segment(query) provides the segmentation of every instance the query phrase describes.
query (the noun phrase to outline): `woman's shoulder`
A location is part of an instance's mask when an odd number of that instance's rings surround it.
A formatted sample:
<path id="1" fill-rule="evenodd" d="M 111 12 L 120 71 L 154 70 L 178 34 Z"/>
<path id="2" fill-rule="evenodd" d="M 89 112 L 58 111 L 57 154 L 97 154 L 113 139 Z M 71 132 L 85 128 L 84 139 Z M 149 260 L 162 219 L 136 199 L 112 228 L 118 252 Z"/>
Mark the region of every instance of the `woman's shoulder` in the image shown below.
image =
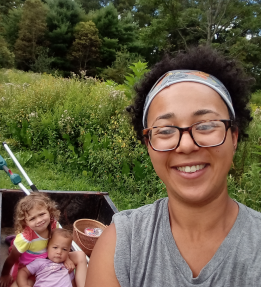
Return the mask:
<path id="1" fill-rule="evenodd" d="M 168 198 L 161 198 L 154 202 L 155 203 L 145 205 L 136 209 L 133 209 L 125 210 L 115 214 L 112 219 L 112 223 L 113 223 L 124 220 L 125 221 L 134 221 L 143 219 L 144 220 L 149 217 L 153 214 L 159 214 L 161 210 L 165 208 L 166 207 L 168 202 Z"/>
<path id="2" fill-rule="evenodd" d="M 243 241 L 249 244 L 249 242 L 255 246 L 260 246 L 261 242 L 261 213 L 245 205 L 238 202 L 239 207 L 241 216 L 239 216 L 240 221 L 239 225 L 240 227 L 238 230 L 239 233 L 244 234 L 243 238 L 245 239 Z"/>
<path id="3" fill-rule="evenodd" d="M 113 216 L 112 221 L 115 225 L 118 240 L 120 238 L 130 239 L 132 236 L 131 234 L 138 232 L 140 237 L 146 236 L 150 230 L 154 229 L 155 225 L 161 221 L 165 210 L 167 209 L 168 203 L 168 198 L 163 198 L 158 200 L 151 204 L 146 205 L 136 209 L 126 210 L 122 211 L 118 213 Z"/>
<path id="4" fill-rule="evenodd" d="M 250 222 L 250 221 L 255 224 L 260 225 L 261 223 L 261 212 L 255 210 L 241 203 L 237 202 L 241 210 L 244 210 L 245 218 L 247 215 L 248 219 L 249 224 Z M 261 233 L 261 228 L 260 231 Z"/>

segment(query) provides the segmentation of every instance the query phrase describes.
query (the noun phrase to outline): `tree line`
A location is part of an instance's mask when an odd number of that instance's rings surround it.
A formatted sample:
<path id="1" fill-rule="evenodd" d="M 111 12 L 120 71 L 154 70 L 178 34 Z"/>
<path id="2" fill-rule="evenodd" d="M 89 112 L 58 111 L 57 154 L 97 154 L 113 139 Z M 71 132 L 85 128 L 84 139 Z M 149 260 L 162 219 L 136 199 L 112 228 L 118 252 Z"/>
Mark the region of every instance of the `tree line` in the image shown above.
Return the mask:
<path id="1" fill-rule="evenodd" d="M 0 67 L 15 67 L 26 71 L 31 70 L 37 72 L 57 73 L 64 76 L 68 76 L 70 72 L 78 73 L 83 70 L 90 76 L 96 76 L 122 83 L 131 63 L 141 60 L 147 62 L 149 66 L 153 64 L 166 53 L 174 55 L 177 51 L 185 50 L 194 45 L 210 45 L 241 61 L 247 72 L 252 74 L 256 79 L 256 89 L 261 88 L 261 0 L 255 0 L 122 0 L 24 0 L 0 0 Z"/>

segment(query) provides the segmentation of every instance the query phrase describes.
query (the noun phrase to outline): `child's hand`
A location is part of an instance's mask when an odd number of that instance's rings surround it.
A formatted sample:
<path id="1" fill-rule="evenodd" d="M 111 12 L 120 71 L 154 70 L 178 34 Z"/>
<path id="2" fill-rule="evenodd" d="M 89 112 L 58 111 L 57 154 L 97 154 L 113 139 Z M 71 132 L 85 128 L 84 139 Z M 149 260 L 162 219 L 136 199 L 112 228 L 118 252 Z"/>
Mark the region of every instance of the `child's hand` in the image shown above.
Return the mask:
<path id="1" fill-rule="evenodd" d="M 0 279 L 0 287 L 8 287 L 13 282 L 13 278 L 12 276 L 8 274 L 8 275 L 1 276 Z"/>
<path id="2" fill-rule="evenodd" d="M 67 268 L 70 274 L 75 268 L 75 266 L 73 262 L 73 261 L 70 260 L 68 256 L 64 263 L 64 265 L 66 268 L 66 270 Z"/>

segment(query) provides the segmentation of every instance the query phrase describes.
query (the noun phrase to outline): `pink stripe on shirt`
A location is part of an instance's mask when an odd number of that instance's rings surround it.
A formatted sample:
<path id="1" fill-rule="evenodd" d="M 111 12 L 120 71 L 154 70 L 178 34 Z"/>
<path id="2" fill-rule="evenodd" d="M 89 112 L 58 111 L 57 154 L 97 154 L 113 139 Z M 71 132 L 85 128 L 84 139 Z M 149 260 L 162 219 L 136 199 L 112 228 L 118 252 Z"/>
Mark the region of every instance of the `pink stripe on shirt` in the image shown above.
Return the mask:
<path id="1" fill-rule="evenodd" d="M 26 265 L 33 261 L 37 258 L 41 258 L 46 259 L 48 255 L 47 256 L 47 252 L 45 252 L 41 254 L 31 254 L 29 253 L 26 252 L 22 253 L 22 254 L 19 259 L 20 263 L 24 264 L 25 265 Z"/>

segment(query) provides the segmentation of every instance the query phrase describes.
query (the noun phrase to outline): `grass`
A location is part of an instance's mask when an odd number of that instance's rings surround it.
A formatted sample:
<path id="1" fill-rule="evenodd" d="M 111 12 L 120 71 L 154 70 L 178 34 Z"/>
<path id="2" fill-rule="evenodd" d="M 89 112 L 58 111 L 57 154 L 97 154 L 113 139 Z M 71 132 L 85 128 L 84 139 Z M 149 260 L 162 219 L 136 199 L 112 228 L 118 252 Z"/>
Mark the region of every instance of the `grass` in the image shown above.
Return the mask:
<path id="1" fill-rule="evenodd" d="M 42 161 L 31 166 L 27 164 L 23 167 L 33 183 L 34 183 L 39 190 L 49 190 L 72 191 L 92 191 L 109 192 L 110 197 L 114 203 L 118 210 L 122 210 L 141 207 L 141 205 L 151 203 L 158 199 L 157 195 L 152 196 L 147 196 L 141 193 L 126 194 L 116 189 L 111 189 L 109 190 L 104 188 L 92 179 L 72 171 L 65 169 L 63 165 L 55 164 L 55 165 L 45 161 Z M 23 185 L 30 189 L 25 179 L 21 175 L 20 171 L 16 168 L 14 164 L 3 149 L 0 149 L 0 155 L 6 159 L 9 168 L 14 172 L 21 176 Z M 0 171 L 0 188 L 13 189 L 19 189 L 19 186 L 13 185 L 8 176 L 2 171 Z"/>

